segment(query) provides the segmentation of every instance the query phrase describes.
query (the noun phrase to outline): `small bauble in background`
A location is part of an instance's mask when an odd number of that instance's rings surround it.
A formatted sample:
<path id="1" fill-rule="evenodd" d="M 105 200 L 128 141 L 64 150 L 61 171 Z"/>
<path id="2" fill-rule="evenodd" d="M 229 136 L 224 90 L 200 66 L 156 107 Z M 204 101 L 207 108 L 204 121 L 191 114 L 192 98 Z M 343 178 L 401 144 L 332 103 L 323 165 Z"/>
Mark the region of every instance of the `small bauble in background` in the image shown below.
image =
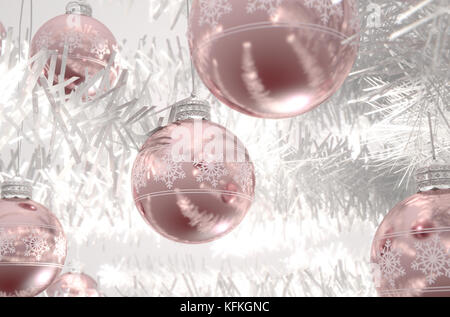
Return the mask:
<path id="1" fill-rule="evenodd" d="M 2 23 L 0 21 L 0 55 L 2 52 L 2 43 L 5 38 L 6 40 L 6 30 Z"/>
<path id="2" fill-rule="evenodd" d="M 184 119 L 182 111 L 177 116 L 177 121 L 156 131 L 147 141 L 138 155 L 132 171 L 132 189 L 137 208 L 148 223 L 158 232 L 169 239 L 184 243 L 203 243 L 215 240 L 230 232 L 243 220 L 253 201 L 255 184 L 254 167 L 244 146 L 236 136 L 219 125 L 207 120 L 194 119 L 187 115 Z M 201 104 L 199 100 L 190 99 L 181 103 L 192 109 Z M 191 114 L 197 110 L 183 112 Z"/>
<path id="3" fill-rule="evenodd" d="M 97 282 L 91 277 L 86 274 L 77 272 L 69 272 L 62 275 L 56 279 L 52 285 L 48 288 L 46 292 L 49 297 L 99 297 L 101 296 L 98 290 Z"/>
<path id="4" fill-rule="evenodd" d="M 0 202 L 0 295 L 8 297 L 34 297 L 46 289 L 60 273 L 64 265 L 66 254 L 66 239 L 61 225 L 56 217 L 46 208 L 30 199 L 31 195 L 31 187 L 25 183 L 18 181 L 9 181 L 2 184 L 2 198 Z"/>
<path id="5" fill-rule="evenodd" d="M 359 28 L 359 18 L 356 0 L 344 0 L 340 1 L 324 0 L 317 1 L 309 0 L 194 0 L 190 20 L 190 44 L 192 57 L 200 77 L 208 88 L 219 100 L 234 109 L 252 116 L 267 118 L 281 118 L 292 117 L 306 112 L 323 103 L 339 89 L 347 77 L 356 59 Z"/>
<path id="6" fill-rule="evenodd" d="M 66 8 L 66 14 L 55 17 L 44 24 L 33 37 L 30 55 L 33 56 L 42 50 L 47 49 L 57 54 L 56 68 L 54 82 L 58 84 L 58 78 L 61 73 L 62 61 L 65 46 L 67 46 L 67 62 L 64 79 L 67 80 L 77 76 L 78 80 L 66 87 L 66 93 L 69 93 L 86 80 L 86 74 L 91 78 L 100 71 L 106 68 L 111 58 L 113 52 L 117 50 L 117 43 L 115 37 L 107 27 L 99 21 L 92 17 L 92 10 L 90 6 L 84 2 L 80 1 L 73 1 L 68 4 Z M 111 85 L 117 77 L 117 69 L 112 64 L 110 76 Z M 45 74 L 47 78 L 51 63 L 49 62 L 45 68 Z"/>
<path id="7" fill-rule="evenodd" d="M 399 203 L 387 215 L 378 229 L 373 242 L 371 256 L 372 268 L 377 289 L 379 296 L 418 296 L 422 297 L 431 296 L 450 296 L 450 189 L 431 189 L 431 186 Z M 450 182 L 450 166 L 445 168 L 429 169 L 423 170 L 422 175 L 430 181 L 429 175 L 434 175 L 438 178 L 445 178 Z"/>

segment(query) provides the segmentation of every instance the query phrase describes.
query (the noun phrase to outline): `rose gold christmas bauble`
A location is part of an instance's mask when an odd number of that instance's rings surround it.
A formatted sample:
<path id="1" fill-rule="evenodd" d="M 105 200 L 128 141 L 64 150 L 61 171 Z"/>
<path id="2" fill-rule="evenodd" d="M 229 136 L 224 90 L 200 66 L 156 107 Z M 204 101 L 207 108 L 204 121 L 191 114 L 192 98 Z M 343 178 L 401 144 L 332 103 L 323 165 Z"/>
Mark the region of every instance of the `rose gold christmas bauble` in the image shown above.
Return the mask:
<path id="1" fill-rule="evenodd" d="M 89 276 L 83 273 L 69 272 L 71 273 L 66 273 L 57 278 L 51 286 L 46 291 L 49 297 L 100 297 L 100 294 L 97 289 L 97 284 L 95 280 Z"/>
<path id="2" fill-rule="evenodd" d="M 132 173 L 132 189 L 137 208 L 148 223 L 158 232 L 169 239 L 184 243 L 203 243 L 212 241 L 221 237 L 233 230 L 242 220 L 252 204 L 255 184 L 254 167 L 244 146 L 233 134 L 221 126 L 206 120 L 186 119 L 171 124 L 154 133 L 144 145 L 135 162 Z"/>
<path id="3" fill-rule="evenodd" d="M 6 40 L 6 30 L 1 22 L 0 23 L 0 55 L 2 52 L 2 43 L 5 38 Z"/>
<path id="4" fill-rule="evenodd" d="M 0 296 L 17 297 L 29 297 L 36 296 L 47 288 L 60 273 L 66 259 L 66 239 L 61 225 L 55 216 L 45 207 L 29 199 L 15 198 L 5 198 L 0 200 Z"/>
<path id="5" fill-rule="evenodd" d="M 450 189 L 442 189 L 440 190 L 430 190 L 413 195 L 397 205 L 390 211 L 381 224 L 374 238 L 371 255 L 371 261 L 374 265 L 373 270 L 377 291 L 380 296 L 450 296 Z"/>
<path id="6" fill-rule="evenodd" d="M 356 59 L 359 27 L 359 21 L 356 0 L 345 0 L 339 1 L 321 0 L 194 0 L 190 20 L 190 45 L 193 60 L 200 77 L 212 93 L 225 104 L 236 110 L 252 116 L 267 118 L 281 118 L 292 117 L 306 112 L 323 103 L 339 89 L 347 77 Z"/>
<path id="7" fill-rule="evenodd" d="M 67 45 L 67 64 L 65 70 L 64 81 L 68 80 L 74 77 L 80 78 L 73 83 L 67 86 L 66 93 L 69 93 L 86 80 L 86 74 L 91 78 L 100 71 L 106 68 L 113 53 L 117 48 L 117 43 L 115 37 L 107 27 L 99 21 L 89 15 L 93 14 L 90 7 L 83 3 L 71 2 L 67 7 L 67 14 L 61 15 L 54 18 L 45 23 L 37 32 L 34 36 L 32 42 L 30 55 L 33 56 L 43 49 L 55 52 L 57 57 L 54 82 L 58 83 L 62 65 L 62 58 L 64 50 Z M 113 63 L 110 74 L 110 82 L 113 83 L 117 76 L 117 70 Z M 45 68 L 45 76 L 48 78 L 51 62 L 49 61 Z"/>

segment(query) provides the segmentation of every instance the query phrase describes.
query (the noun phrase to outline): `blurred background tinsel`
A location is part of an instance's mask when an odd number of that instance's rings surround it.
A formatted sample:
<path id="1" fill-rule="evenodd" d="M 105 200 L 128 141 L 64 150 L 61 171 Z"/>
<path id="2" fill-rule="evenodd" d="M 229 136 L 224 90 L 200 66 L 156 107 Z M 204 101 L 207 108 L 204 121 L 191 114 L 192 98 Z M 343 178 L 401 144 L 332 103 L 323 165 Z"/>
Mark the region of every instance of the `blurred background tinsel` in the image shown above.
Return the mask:
<path id="1" fill-rule="evenodd" d="M 33 21 L 29 20 L 30 8 L 26 0 L 20 28 L 20 1 L 0 0 L 0 20 L 8 29 L 8 48 L 0 58 L 0 180 L 14 176 L 18 141 L 22 140 L 21 173 L 34 183 L 34 200 L 49 207 L 62 223 L 68 239 L 68 266 L 77 266 L 96 279 L 102 292 L 109 296 L 375 296 L 369 260 L 370 247 L 376 228 L 389 209 L 416 190 L 412 175 L 415 168 L 424 164 L 431 158 L 428 113 L 432 118 L 437 154 L 442 159 L 450 158 L 449 57 L 449 4 L 447 0 L 359 0 L 359 6 L 362 29 L 358 60 L 345 84 L 336 95 L 315 110 L 296 118 L 276 121 L 251 118 L 233 111 L 221 104 L 202 87 L 199 94 L 210 101 L 213 107 L 213 119 L 235 133 L 247 146 L 256 168 L 257 185 L 255 202 L 242 224 L 228 236 L 206 245 L 181 245 L 164 239 L 145 224 L 135 207 L 131 194 L 130 171 L 138 150 L 150 132 L 167 119 L 169 106 L 190 94 L 190 64 L 186 23 L 185 0 L 90 0 L 96 18 L 105 23 L 120 41 L 120 65 L 128 70 L 127 82 L 115 87 L 117 93 L 100 96 L 86 102 L 71 100 L 59 102 L 60 111 L 55 111 L 43 90 L 30 81 L 27 57 L 30 37 L 44 21 L 63 12 L 65 1 L 37 0 L 33 1 Z M 23 134 L 18 134 L 23 121 Z"/>

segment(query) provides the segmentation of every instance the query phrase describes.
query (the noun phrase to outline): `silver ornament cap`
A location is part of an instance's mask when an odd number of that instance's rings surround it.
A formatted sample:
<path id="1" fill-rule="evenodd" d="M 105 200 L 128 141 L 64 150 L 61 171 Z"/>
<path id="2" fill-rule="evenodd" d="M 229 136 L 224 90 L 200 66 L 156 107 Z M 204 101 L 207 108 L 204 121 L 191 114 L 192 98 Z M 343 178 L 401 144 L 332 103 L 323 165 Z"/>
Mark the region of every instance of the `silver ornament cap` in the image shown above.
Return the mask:
<path id="1" fill-rule="evenodd" d="M 450 189 L 450 164 L 443 164 L 435 162 L 425 167 L 418 168 L 415 175 L 418 191 L 422 192 L 437 189 Z"/>
<path id="2" fill-rule="evenodd" d="M 190 119 L 198 119 L 211 120 L 211 108 L 208 101 L 198 98 L 194 95 L 191 95 L 190 97 L 180 101 L 175 104 L 172 109 L 171 117 L 173 122 L 185 120 Z"/>
<path id="3" fill-rule="evenodd" d="M 14 198 L 27 199 L 32 199 L 32 193 L 33 189 L 31 185 L 23 179 L 19 178 L 16 178 L 3 182 L 1 186 L 1 195 L 2 199 L 10 199 Z"/>
<path id="4" fill-rule="evenodd" d="M 66 14 L 73 14 L 82 15 L 90 17 L 92 17 L 92 8 L 89 4 L 84 1 L 70 1 L 66 6 Z"/>

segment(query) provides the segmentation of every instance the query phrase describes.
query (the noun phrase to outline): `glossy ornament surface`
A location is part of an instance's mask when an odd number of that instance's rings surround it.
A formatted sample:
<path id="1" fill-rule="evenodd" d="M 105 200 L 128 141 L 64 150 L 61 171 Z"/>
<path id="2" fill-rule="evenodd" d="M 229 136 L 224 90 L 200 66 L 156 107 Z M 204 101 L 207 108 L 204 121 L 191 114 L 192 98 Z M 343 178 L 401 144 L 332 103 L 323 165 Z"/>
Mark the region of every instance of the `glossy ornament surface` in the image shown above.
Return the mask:
<path id="1" fill-rule="evenodd" d="M 49 297 L 99 297 L 101 296 L 97 289 L 97 283 L 94 279 L 87 275 L 83 273 L 70 272 L 64 274 L 57 278 L 51 286 L 46 291 Z"/>
<path id="2" fill-rule="evenodd" d="M 47 288 L 60 273 L 66 259 L 66 238 L 61 225 L 56 217 L 45 207 L 27 198 L 14 194 L 15 189 L 20 188 L 20 183 L 9 182 L 1 188 L 3 199 L 0 200 L 0 296 L 9 297 L 29 297 L 36 296 Z"/>
<path id="3" fill-rule="evenodd" d="M 435 189 L 418 193 L 408 198 L 397 205 L 390 211 L 381 224 L 374 238 L 371 254 L 371 261 L 374 265 L 373 272 L 379 296 L 450 296 L 450 189 Z"/>
<path id="4" fill-rule="evenodd" d="M 225 104 L 236 110 L 252 116 L 267 118 L 281 118 L 292 117 L 306 112 L 323 103 L 339 89 L 347 77 L 356 59 L 358 36 L 360 25 L 356 0 L 345 0 L 339 1 L 323 0 L 194 0 L 190 17 L 190 43 L 192 58 L 200 77 L 212 93 Z"/>
<path id="5" fill-rule="evenodd" d="M 117 43 L 115 37 L 105 25 L 91 16 L 92 10 L 87 4 L 80 2 L 71 2 L 67 5 L 66 14 L 55 17 L 44 24 L 37 32 L 33 38 L 32 42 L 30 55 L 33 56 L 40 51 L 45 49 L 55 52 L 56 56 L 55 72 L 57 76 L 54 79 L 55 84 L 59 82 L 58 78 L 61 74 L 62 60 L 63 55 L 66 45 L 67 49 L 67 64 L 65 69 L 64 80 L 68 80 L 74 77 L 80 78 L 68 86 L 65 93 L 69 93 L 86 80 L 86 74 L 91 78 L 100 71 L 106 68 L 111 58 L 113 52 L 117 50 Z M 112 64 L 110 76 L 110 82 L 113 83 L 117 77 L 117 70 Z M 45 67 L 45 74 L 48 79 L 48 73 L 51 68 L 51 60 Z"/>
<path id="6" fill-rule="evenodd" d="M 144 145 L 135 162 L 132 173 L 132 190 L 136 205 L 145 220 L 158 232 L 169 239 L 184 243 L 203 243 L 212 241 L 221 237 L 233 230 L 242 220 L 252 204 L 255 184 L 254 167 L 244 146 L 233 134 L 221 126 L 206 120 L 192 119 L 185 119 L 173 123 L 155 132 Z"/>

